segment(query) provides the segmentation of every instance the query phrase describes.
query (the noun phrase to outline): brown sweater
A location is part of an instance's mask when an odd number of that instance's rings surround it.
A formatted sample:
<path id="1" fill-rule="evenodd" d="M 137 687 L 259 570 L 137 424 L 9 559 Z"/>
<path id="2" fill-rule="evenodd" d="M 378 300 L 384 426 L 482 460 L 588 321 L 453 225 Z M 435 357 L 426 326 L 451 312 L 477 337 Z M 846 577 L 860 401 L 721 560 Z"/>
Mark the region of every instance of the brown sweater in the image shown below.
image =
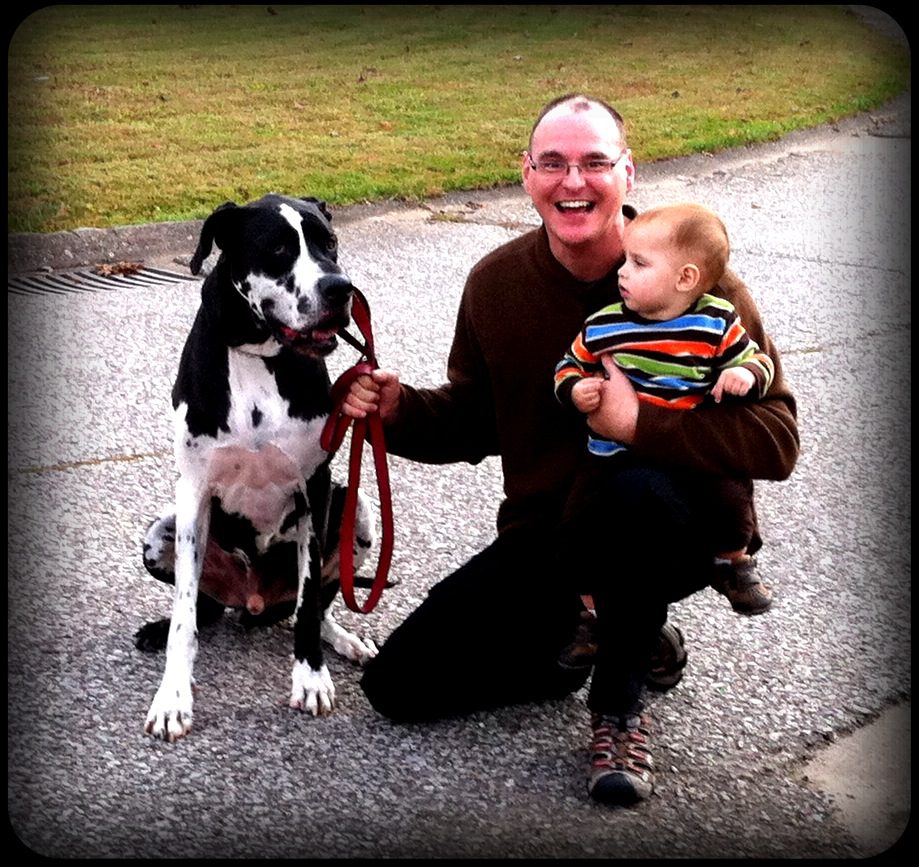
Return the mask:
<path id="1" fill-rule="evenodd" d="M 512 240 L 484 257 L 470 272 L 461 301 L 445 384 L 429 390 L 404 386 L 398 415 L 386 429 L 387 447 L 395 454 L 426 463 L 477 462 L 490 455 L 501 455 L 506 497 L 498 513 L 498 531 L 521 525 L 556 525 L 577 465 L 585 450 L 585 423 L 582 414 L 562 406 L 554 396 L 553 370 L 590 313 L 619 298 L 616 270 L 597 282 L 583 283 L 574 278 L 551 254 L 544 227 Z M 683 413 L 641 402 L 632 453 L 654 462 L 744 478 L 787 479 L 795 464 L 799 448 L 795 402 L 786 384 L 779 355 L 744 284 L 730 272 L 712 292 L 733 302 L 752 337 L 775 362 L 775 379 L 765 399 L 753 402 L 728 402 Z"/>

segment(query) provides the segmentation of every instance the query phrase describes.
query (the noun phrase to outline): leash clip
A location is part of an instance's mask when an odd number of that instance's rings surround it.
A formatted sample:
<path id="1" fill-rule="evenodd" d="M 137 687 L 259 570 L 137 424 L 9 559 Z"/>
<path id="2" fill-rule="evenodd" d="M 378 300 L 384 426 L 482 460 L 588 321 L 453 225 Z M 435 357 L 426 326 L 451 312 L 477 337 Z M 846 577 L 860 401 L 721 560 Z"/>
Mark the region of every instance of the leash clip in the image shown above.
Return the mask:
<path id="1" fill-rule="evenodd" d="M 349 426 L 353 425 L 349 461 L 349 474 L 339 539 L 339 566 L 341 593 L 348 608 L 358 613 L 368 614 L 375 607 L 385 586 L 392 558 L 394 532 L 391 493 L 382 421 L 377 411 L 362 419 L 354 419 L 342 412 L 342 406 L 352 384 L 359 376 L 370 373 L 378 367 L 374 352 L 369 305 L 363 294 L 355 288 L 352 303 L 352 319 L 364 338 L 364 345 L 344 330 L 340 335 L 365 357 L 343 373 L 330 389 L 333 405 L 319 440 L 323 449 L 334 455 L 340 446 Z M 354 549 L 356 517 L 362 455 L 365 440 L 369 442 L 373 452 L 380 502 L 382 533 L 380 553 L 376 573 L 364 606 L 357 604 L 354 593 Z"/>

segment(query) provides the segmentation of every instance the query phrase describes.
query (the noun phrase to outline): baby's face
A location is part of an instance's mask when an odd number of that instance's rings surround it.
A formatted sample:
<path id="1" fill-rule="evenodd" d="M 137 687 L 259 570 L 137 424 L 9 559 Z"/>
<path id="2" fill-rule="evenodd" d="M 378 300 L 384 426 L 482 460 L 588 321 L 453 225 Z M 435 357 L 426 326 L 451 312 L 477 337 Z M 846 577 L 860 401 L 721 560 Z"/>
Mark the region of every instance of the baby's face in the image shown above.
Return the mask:
<path id="1" fill-rule="evenodd" d="M 687 305 L 686 295 L 677 289 L 681 270 L 685 264 L 685 257 L 672 245 L 665 225 L 657 221 L 626 227 L 624 236 L 625 262 L 619 269 L 619 287 L 623 302 L 630 310 L 648 319 L 663 320 L 679 314 Z"/>

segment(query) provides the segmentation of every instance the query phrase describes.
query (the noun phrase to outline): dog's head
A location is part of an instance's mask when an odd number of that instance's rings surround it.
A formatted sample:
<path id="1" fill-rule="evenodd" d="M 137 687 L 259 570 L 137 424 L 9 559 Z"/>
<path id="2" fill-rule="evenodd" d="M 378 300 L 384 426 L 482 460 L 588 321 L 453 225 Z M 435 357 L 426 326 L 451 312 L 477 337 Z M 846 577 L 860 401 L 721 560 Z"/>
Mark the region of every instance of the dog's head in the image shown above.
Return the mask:
<path id="1" fill-rule="evenodd" d="M 202 263 L 215 244 L 222 252 L 216 268 L 208 279 L 216 281 L 220 292 L 229 283 L 248 306 L 238 309 L 250 321 L 235 324 L 235 330 L 246 335 L 245 342 L 263 342 L 271 338 L 303 354 L 318 357 L 325 356 L 337 346 L 337 332 L 349 323 L 350 304 L 354 287 L 337 262 L 338 244 L 325 203 L 313 198 L 293 198 L 271 194 L 244 206 L 229 202 L 220 206 L 205 220 L 198 245 L 190 266 L 193 274 L 199 274 Z"/>

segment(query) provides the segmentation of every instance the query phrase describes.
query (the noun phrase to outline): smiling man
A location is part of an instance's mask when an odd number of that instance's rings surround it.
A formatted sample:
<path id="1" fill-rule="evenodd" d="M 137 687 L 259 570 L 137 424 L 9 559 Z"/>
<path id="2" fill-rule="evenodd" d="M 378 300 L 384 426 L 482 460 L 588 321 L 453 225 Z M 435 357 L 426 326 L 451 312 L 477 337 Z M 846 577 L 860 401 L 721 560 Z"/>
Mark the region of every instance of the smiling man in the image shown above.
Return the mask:
<path id="1" fill-rule="evenodd" d="M 490 455 L 501 456 L 505 497 L 498 510 L 496 540 L 432 589 L 426 599 L 392 634 L 366 666 L 361 685 L 375 709 L 399 722 L 459 715 L 502 705 L 563 697 L 586 682 L 591 665 L 560 665 L 582 613 L 579 593 L 592 593 L 596 606 L 597 667 L 587 703 L 592 713 L 587 792 L 596 800 L 620 805 L 649 798 L 654 785 L 648 716 L 643 709 L 643 687 L 669 688 L 679 681 L 686 658 L 678 630 L 666 623 L 668 604 L 701 589 L 712 580 L 713 540 L 705 533 L 707 515 L 698 514 L 666 468 L 751 478 L 783 479 L 791 472 L 799 452 L 794 400 L 784 381 L 780 360 L 745 286 L 729 272 L 712 292 L 734 303 L 754 341 L 775 360 L 775 381 L 766 398 L 751 405 L 678 412 L 641 402 L 622 371 L 611 370 L 599 408 L 587 418 L 594 431 L 630 446 L 649 468 L 619 477 L 619 488 L 607 498 L 609 509 L 590 514 L 596 543 L 575 563 L 559 556 L 562 514 L 584 447 L 583 418 L 554 399 L 554 368 L 588 314 L 618 299 L 618 269 L 624 260 L 622 232 L 636 211 L 623 203 L 635 176 L 621 116 L 603 101 L 572 93 L 549 103 L 536 120 L 522 164 L 523 183 L 544 223 L 485 256 L 469 273 L 461 302 L 444 385 L 419 389 L 400 383 L 395 373 L 381 369 L 354 382 L 345 410 L 355 418 L 379 408 L 392 453 L 427 463 L 478 462 Z"/>
<path id="2" fill-rule="evenodd" d="M 622 208 L 625 197 L 632 189 L 634 169 L 630 150 L 626 146 L 625 129 L 621 116 L 611 107 L 599 107 L 588 99 L 570 100 L 562 99 L 546 107 L 534 126 L 528 150 L 523 157 L 523 184 L 545 225 L 552 254 L 573 275 L 585 281 L 600 279 L 622 259 L 622 237 L 626 220 Z"/>

